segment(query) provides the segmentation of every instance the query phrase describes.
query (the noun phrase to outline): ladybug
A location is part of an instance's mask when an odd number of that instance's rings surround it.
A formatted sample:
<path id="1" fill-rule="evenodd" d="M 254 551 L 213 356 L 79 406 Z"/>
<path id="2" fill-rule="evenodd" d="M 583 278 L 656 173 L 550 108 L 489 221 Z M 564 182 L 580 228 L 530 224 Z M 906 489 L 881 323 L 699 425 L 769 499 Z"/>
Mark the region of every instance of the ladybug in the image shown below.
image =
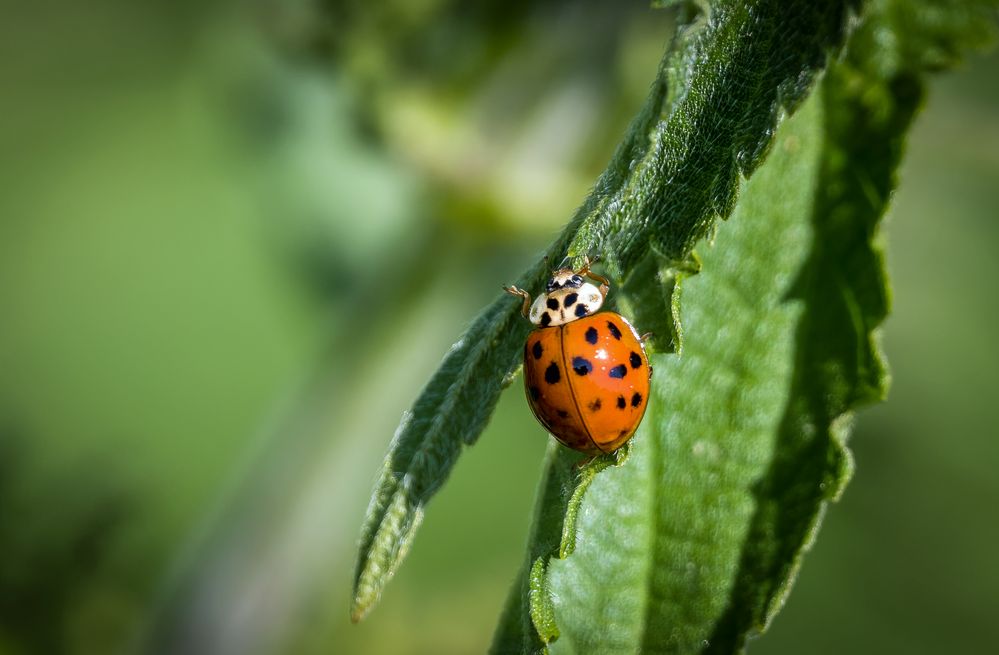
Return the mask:
<path id="1" fill-rule="evenodd" d="M 652 372 L 640 335 L 622 315 L 608 311 L 597 313 L 609 290 L 609 280 L 590 271 L 588 260 L 580 270 L 562 269 L 555 271 L 541 294 L 532 302 L 528 292 L 513 286 L 503 288 L 509 293 L 523 298 L 522 314 L 538 327 L 528 335 L 524 351 L 524 379 L 528 403 L 539 422 L 560 442 L 570 448 L 591 455 L 613 452 L 629 440 L 636 430 L 646 410 Z M 586 278 L 599 282 L 598 287 Z"/>

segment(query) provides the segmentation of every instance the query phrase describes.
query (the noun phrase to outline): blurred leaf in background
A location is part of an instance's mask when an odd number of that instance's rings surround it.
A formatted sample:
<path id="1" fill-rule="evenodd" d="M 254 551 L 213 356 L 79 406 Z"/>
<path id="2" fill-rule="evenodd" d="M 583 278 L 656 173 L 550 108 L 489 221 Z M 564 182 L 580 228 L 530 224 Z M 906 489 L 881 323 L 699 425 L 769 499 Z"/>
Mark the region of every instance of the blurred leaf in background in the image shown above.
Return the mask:
<path id="1" fill-rule="evenodd" d="M 442 490 L 392 593 L 366 624 L 350 627 L 347 613 L 354 542 L 374 471 L 400 415 L 469 318 L 544 245 L 585 194 L 643 99 L 672 25 L 644 2 L 610 3 L 307 2 L 143 3 L 103 0 L 83 6 L 50 0 L 5 8 L 0 37 L 0 536 L 0 653 L 103 653 L 152 646 L 188 645 L 186 652 L 468 653 L 484 651 L 520 560 L 546 436 L 526 410 L 518 388 L 504 396 L 488 430 Z M 980 651 L 999 638 L 991 617 L 999 606 L 989 547 L 996 539 L 980 512 L 999 500 L 994 433 L 997 347 L 990 330 L 999 312 L 993 293 L 999 139 L 997 58 L 936 82 L 913 139 L 892 226 L 896 313 L 886 332 L 896 378 L 891 402 L 859 420 L 855 482 L 831 519 L 785 613 L 754 650 L 797 653 L 804 634 L 828 634 L 828 652 L 885 652 L 900 643 L 913 652 Z"/>

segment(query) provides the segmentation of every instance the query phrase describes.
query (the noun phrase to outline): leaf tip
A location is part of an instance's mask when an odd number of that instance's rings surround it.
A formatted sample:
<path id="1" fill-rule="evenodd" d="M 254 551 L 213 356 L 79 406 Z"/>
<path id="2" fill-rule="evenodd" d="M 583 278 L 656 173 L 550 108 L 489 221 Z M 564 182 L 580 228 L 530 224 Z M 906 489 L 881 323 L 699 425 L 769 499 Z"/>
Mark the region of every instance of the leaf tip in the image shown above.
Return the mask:
<path id="1" fill-rule="evenodd" d="M 355 585 L 354 594 L 350 606 L 350 622 L 356 624 L 366 618 L 370 611 L 378 602 L 380 595 L 380 589 L 373 585 L 360 581 Z"/>
<path id="2" fill-rule="evenodd" d="M 350 606 L 350 618 L 351 622 L 356 624 L 363 620 L 378 602 L 380 595 L 380 586 L 365 579 L 367 576 L 362 575 L 355 584 L 352 598 Z"/>

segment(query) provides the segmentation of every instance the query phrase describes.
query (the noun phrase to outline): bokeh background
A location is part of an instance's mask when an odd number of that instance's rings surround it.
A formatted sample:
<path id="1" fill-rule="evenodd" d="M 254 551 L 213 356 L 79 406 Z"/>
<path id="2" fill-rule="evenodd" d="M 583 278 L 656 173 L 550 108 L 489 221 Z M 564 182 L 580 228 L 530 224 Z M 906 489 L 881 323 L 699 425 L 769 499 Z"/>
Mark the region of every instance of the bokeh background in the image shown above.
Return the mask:
<path id="1" fill-rule="evenodd" d="M 80 3 L 43 1 L 4 6 L 0 47 L 0 654 L 152 652 L 219 653 L 469 653 L 485 651 L 521 557 L 546 438 L 513 385 L 483 436 L 433 502 L 409 557 L 370 619 L 354 627 L 347 619 L 355 540 L 376 470 L 401 414 L 468 321 L 549 242 L 596 178 L 645 94 L 672 26 L 669 13 L 650 11 L 646 2 L 446 0 L 185 2 L 105 0 Z M 752 653 L 978 653 L 999 643 L 999 520 L 999 339 L 999 222 L 999 56 L 990 55 L 931 81 L 928 103 L 912 134 L 887 232 L 896 302 L 883 336 L 895 377 L 889 402 L 859 414 L 853 443 L 858 470 L 842 501 L 833 508 L 784 611 Z"/>

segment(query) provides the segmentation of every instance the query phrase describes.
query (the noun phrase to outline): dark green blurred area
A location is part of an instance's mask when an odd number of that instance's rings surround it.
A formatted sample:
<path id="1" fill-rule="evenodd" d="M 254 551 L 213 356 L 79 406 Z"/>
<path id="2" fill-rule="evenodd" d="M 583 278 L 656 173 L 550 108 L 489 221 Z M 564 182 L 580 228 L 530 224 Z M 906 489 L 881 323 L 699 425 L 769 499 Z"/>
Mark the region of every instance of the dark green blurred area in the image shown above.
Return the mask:
<path id="1" fill-rule="evenodd" d="M 0 654 L 129 652 L 244 653 L 467 653 L 484 651 L 521 558 L 545 440 L 513 385 L 486 432 L 433 503 L 409 557 L 371 618 L 355 627 L 347 619 L 354 544 L 376 469 L 400 416 L 463 327 L 555 235 L 602 168 L 646 92 L 671 27 L 670 15 L 640 3 L 388 1 L 375 8 L 359 2 L 131 3 L 115 0 L 79 5 L 49 2 L 6 8 L 0 28 L 0 589 Z M 999 58 L 991 56 L 932 82 L 927 107 L 913 133 L 887 235 L 896 302 L 884 336 L 895 379 L 889 402 L 860 414 L 853 441 L 858 470 L 842 501 L 833 507 L 785 610 L 753 653 L 980 652 L 999 641 L 999 569 L 996 565 L 999 441 L 999 347 L 996 343 L 999 228 L 993 219 L 999 196 Z"/>

